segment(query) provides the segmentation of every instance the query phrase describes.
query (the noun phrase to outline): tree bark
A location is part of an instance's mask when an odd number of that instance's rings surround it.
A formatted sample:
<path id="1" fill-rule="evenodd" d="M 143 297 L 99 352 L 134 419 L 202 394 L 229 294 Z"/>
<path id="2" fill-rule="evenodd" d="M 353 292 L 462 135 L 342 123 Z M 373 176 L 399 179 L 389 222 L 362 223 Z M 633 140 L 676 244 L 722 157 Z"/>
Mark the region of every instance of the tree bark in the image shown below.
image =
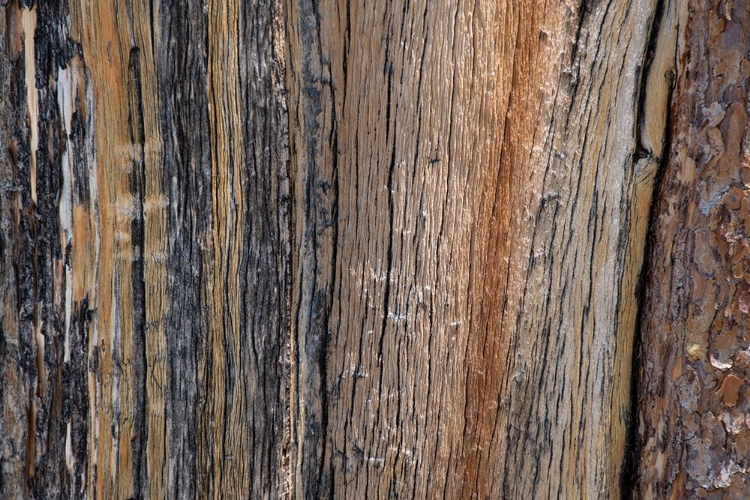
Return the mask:
<path id="1" fill-rule="evenodd" d="M 585 498 L 717 496 L 746 493 L 745 362 L 744 318 L 750 299 L 743 277 L 748 57 L 748 12 L 743 4 L 715 0 L 547 1 L 309 0 L 55 1 L 10 0 L 0 23 L 0 298 L 0 496 L 4 498 Z"/>
<path id="2" fill-rule="evenodd" d="M 750 377 L 749 327 L 750 287 L 747 280 L 750 210 L 748 188 L 750 181 L 750 135 L 748 127 L 748 87 L 750 83 L 750 11 L 747 5 L 705 0 L 688 3 L 668 2 L 663 27 L 674 33 L 675 42 L 663 51 L 676 75 L 670 113 L 665 164 L 655 202 L 643 319 L 638 395 L 638 444 L 640 452 L 636 492 L 640 498 L 747 498 L 750 491 L 750 420 L 745 419 L 750 409 L 747 388 Z"/>

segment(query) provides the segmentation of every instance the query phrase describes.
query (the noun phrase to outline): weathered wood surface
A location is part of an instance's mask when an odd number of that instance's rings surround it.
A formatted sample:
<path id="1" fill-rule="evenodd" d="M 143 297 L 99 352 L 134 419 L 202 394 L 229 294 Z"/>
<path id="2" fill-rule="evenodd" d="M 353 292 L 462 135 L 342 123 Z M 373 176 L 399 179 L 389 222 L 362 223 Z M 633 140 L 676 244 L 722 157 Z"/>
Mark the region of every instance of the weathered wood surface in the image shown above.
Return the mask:
<path id="1" fill-rule="evenodd" d="M 670 59 L 675 76 L 666 163 L 657 196 L 648 265 L 649 271 L 644 306 L 638 394 L 638 432 L 639 458 L 635 496 L 642 498 L 747 498 L 750 494 L 750 402 L 747 391 L 750 380 L 749 323 L 750 295 L 748 260 L 750 225 L 750 131 L 748 127 L 750 71 L 750 8 L 747 3 L 701 0 L 689 2 L 667 2 L 669 13 L 663 23 L 677 41 L 663 52 Z"/>
<path id="2" fill-rule="evenodd" d="M 0 326 L 0 488 L 3 498 L 321 498 L 616 498 L 631 491 L 625 450 L 634 434 L 630 385 L 641 273 L 655 178 L 678 137 L 678 97 L 690 93 L 677 56 L 687 42 L 687 2 L 644 0 L 613 2 L 338 0 L 219 0 L 174 2 L 61 0 L 38 3 L 5 1 L 0 54 L 1 221 Z M 740 35 L 746 12 L 735 6 L 716 14 Z M 648 461 L 646 444 L 631 468 L 642 472 Z M 670 260 L 655 242 L 650 263 Z M 647 342 L 652 321 L 646 308 L 642 332 Z M 646 298 L 663 290 L 652 276 Z"/>
<path id="3" fill-rule="evenodd" d="M 196 2 L 64 2 L 8 3 L 5 7 L 3 80 L 3 297 L 2 498 L 189 498 L 278 496 L 283 444 L 286 438 L 289 367 L 284 354 L 288 337 L 289 239 L 286 120 L 283 91 L 283 53 L 278 12 L 257 3 Z"/>
<path id="4" fill-rule="evenodd" d="M 386 497 L 617 497 L 629 408 L 630 367 L 635 316 L 635 284 L 641 261 L 653 173 L 649 165 L 634 169 L 640 76 L 655 7 L 651 2 L 579 4 L 532 2 L 348 2 L 288 2 L 289 102 L 296 224 L 292 343 L 295 356 L 296 490 L 297 496 Z"/>

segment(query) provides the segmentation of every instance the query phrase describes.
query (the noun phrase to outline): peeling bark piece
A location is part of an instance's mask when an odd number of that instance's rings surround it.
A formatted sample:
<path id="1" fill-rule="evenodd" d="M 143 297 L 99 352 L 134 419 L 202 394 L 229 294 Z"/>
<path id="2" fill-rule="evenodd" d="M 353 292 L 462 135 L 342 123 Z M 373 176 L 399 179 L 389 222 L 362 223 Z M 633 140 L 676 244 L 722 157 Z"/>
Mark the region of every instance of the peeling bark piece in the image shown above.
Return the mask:
<path id="1" fill-rule="evenodd" d="M 729 374 L 724 380 L 717 394 L 724 402 L 728 407 L 734 407 L 737 403 L 739 391 L 743 384 L 743 380 L 733 374 Z"/>

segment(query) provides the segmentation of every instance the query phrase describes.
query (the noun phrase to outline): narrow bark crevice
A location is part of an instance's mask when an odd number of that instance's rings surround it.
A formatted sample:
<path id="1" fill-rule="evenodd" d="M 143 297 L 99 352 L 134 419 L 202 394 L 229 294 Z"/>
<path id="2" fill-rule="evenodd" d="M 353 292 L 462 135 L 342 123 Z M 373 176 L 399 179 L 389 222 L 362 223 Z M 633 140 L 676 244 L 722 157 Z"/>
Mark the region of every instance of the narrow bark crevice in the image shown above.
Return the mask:
<path id="1" fill-rule="evenodd" d="M 650 268 L 652 240 L 655 236 L 655 221 L 658 216 L 656 200 L 662 185 L 666 166 L 669 157 L 667 149 L 671 141 L 670 126 L 671 103 L 674 86 L 672 80 L 669 87 L 668 96 L 664 104 L 667 105 L 660 147 L 662 152 L 655 157 L 655 152 L 642 140 L 648 133 L 646 126 L 647 103 L 649 102 L 649 80 L 654 70 L 654 65 L 663 23 L 671 0 L 658 0 L 649 34 L 649 39 L 644 57 L 644 63 L 641 74 L 636 122 L 637 126 L 635 134 L 636 145 L 633 160 L 633 168 L 637 171 L 639 162 L 656 162 L 650 197 L 645 231 L 646 237 L 643 243 L 643 260 L 637 277 L 636 292 L 637 309 L 633 343 L 630 389 L 630 408 L 626 428 L 626 441 L 625 456 L 620 477 L 621 495 L 623 499 L 633 498 L 640 453 L 636 431 L 638 418 L 638 391 L 644 308 L 646 296 L 647 276 Z"/>

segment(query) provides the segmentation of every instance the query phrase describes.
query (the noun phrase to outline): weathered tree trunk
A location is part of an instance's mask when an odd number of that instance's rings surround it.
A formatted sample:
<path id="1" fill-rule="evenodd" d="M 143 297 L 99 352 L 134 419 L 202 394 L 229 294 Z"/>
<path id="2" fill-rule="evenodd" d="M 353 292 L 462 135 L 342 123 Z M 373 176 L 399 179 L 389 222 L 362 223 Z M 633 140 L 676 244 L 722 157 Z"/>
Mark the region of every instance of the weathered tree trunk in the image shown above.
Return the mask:
<path id="1" fill-rule="evenodd" d="M 742 319 L 750 307 L 750 291 L 743 278 L 745 203 L 749 10 L 743 3 L 712 0 L 634 0 L 627 2 L 512 0 L 187 0 L 181 3 L 138 0 L 6 0 L 0 31 L 0 498 L 576 498 L 661 497 L 750 492 L 741 475 L 747 467 L 744 382 L 750 372 Z"/>

